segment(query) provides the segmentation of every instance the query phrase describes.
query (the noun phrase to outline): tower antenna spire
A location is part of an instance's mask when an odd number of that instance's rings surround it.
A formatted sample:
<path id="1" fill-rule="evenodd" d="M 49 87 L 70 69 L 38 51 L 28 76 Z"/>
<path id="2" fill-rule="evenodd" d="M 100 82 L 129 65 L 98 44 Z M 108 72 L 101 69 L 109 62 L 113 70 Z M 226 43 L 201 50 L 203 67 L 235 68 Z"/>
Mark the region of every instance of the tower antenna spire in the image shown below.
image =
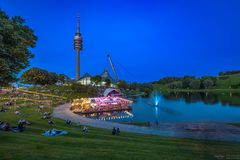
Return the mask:
<path id="1" fill-rule="evenodd" d="M 78 14 L 77 19 L 77 33 L 80 33 L 80 16 Z"/>

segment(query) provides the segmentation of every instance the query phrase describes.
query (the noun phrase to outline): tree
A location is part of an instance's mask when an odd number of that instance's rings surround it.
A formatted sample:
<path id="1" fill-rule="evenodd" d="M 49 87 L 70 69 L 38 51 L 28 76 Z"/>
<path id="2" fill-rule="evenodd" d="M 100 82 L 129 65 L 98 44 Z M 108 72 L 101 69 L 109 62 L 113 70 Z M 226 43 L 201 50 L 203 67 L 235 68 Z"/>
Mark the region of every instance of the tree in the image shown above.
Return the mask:
<path id="1" fill-rule="evenodd" d="M 45 70 L 38 68 L 32 68 L 26 71 L 21 75 L 20 80 L 21 82 L 26 84 L 41 85 L 51 85 L 57 83 L 59 79 L 59 75 L 53 72 L 49 72 Z"/>
<path id="2" fill-rule="evenodd" d="M 94 85 L 97 85 L 102 81 L 102 77 L 98 75 L 91 77 L 91 81 L 92 81 Z"/>
<path id="3" fill-rule="evenodd" d="M 13 76 L 11 71 L 8 65 L 4 60 L 5 59 L 1 59 L 0 57 L 0 86 L 5 86 L 9 84 L 7 83 L 14 81 L 14 76 Z"/>
<path id="4" fill-rule="evenodd" d="M 58 82 L 56 81 L 60 80 L 57 78 L 59 78 L 58 74 L 57 74 L 53 72 L 48 72 L 49 76 L 48 74 L 49 78 L 49 80 L 48 84 L 54 84 Z"/>
<path id="5" fill-rule="evenodd" d="M 219 76 L 224 76 L 229 75 L 240 74 L 240 70 L 233 70 L 233 71 L 219 72 Z"/>
<path id="6" fill-rule="evenodd" d="M 189 85 L 190 87 L 190 89 L 200 89 L 201 81 L 197 79 L 193 80 L 192 80 Z"/>
<path id="7" fill-rule="evenodd" d="M 153 87 L 151 83 L 142 83 L 144 84 L 139 84 L 139 90 L 140 92 L 144 92 L 146 94 L 144 95 L 148 95 L 147 96 L 151 94 L 153 90 Z"/>
<path id="8" fill-rule="evenodd" d="M 63 74 L 59 74 L 58 77 L 58 81 L 62 82 L 63 83 L 64 83 L 70 79 L 67 75 Z"/>
<path id="9" fill-rule="evenodd" d="M 49 75 L 48 71 L 38 68 L 32 68 L 26 71 L 21 75 L 20 80 L 23 83 L 28 84 L 39 85 L 43 85 L 50 84 L 52 82 L 51 78 L 52 78 L 50 74 Z"/>
<path id="10" fill-rule="evenodd" d="M 111 84 L 111 80 L 108 78 L 106 78 L 105 80 L 105 84 L 108 88 Z"/>
<path id="11" fill-rule="evenodd" d="M 186 89 L 190 87 L 190 85 L 191 81 L 192 81 L 196 78 L 193 76 L 184 76 L 182 82 L 182 88 Z"/>
<path id="12" fill-rule="evenodd" d="M 208 89 L 208 88 L 213 86 L 214 84 L 214 82 L 210 79 L 206 79 L 202 82 L 204 87 L 204 88 Z"/>
<path id="13" fill-rule="evenodd" d="M 135 82 L 131 83 L 130 82 L 129 89 L 133 90 L 137 90 L 139 88 L 139 84 Z"/>
<path id="14" fill-rule="evenodd" d="M 216 77 L 212 76 L 202 76 L 200 79 L 202 82 L 207 79 L 212 81 L 213 82 L 213 86 L 216 85 L 217 79 Z"/>
<path id="15" fill-rule="evenodd" d="M 169 82 L 168 87 L 171 89 L 182 89 L 183 85 L 183 82 L 181 81 L 178 81 L 170 83 Z"/>
<path id="16" fill-rule="evenodd" d="M 120 80 L 117 84 L 118 88 L 123 89 L 125 90 L 129 88 L 128 83 L 126 81 Z"/>
<path id="17" fill-rule="evenodd" d="M 15 16 L 11 18 L 4 12 L 0 9 L 0 86 L 8 85 L 10 83 L 15 81 L 16 79 L 16 75 L 23 69 L 24 69 L 29 66 L 29 59 L 33 57 L 33 55 L 30 49 L 35 47 L 36 42 L 37 38 L 34 34 L 34 31 L 26 25 L 25 24 L 25 20 L 18 16 Z"/>
<path id="18" fill-rule="evenodd" d="M 45 70 L 38 68 L 32 68 L 26 71 L 21 75 L 20 80 L 21 82 L 26 84 L 41 85 L 50 85 L 58 83 L 56 82 L 61 82 L 63 83 L 70 80 L 71 79 L 67 76 L 63 74 L 57 74 L 53 72 L 49 72 Z"/>
<path id="19" fill-rule="evenodd" d="M 182 78 L 176 77 L 165 77 L 161 79 L 157 82 L 155 83 L 165 85 L 170 83 L 182 80 Z"/>

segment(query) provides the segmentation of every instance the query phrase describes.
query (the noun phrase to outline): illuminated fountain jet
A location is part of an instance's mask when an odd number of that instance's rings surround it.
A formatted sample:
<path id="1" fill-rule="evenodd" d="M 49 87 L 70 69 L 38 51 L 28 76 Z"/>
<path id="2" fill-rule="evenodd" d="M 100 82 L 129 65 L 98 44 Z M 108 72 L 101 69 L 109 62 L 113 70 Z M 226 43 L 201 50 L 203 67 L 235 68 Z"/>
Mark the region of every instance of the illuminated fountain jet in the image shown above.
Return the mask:
<path id="1" fill-rule="evenodd" d="M 161 99 L 161 97 L 157 94 L 156 93 L 153 95 L 154 101 L 154 105 L 157 106 L 158 106 Z"/>
<path id="2" fill-rule="evenodd" d="M 161 97 L 156 93 L 155 92 L 153 96 L 154 104 L 155 108 L 154 106 L 155 112 L 155 116 L 156 120 L 155 121 L 156 125 L 158 125 L 158 106 L 161 99 Z"/>

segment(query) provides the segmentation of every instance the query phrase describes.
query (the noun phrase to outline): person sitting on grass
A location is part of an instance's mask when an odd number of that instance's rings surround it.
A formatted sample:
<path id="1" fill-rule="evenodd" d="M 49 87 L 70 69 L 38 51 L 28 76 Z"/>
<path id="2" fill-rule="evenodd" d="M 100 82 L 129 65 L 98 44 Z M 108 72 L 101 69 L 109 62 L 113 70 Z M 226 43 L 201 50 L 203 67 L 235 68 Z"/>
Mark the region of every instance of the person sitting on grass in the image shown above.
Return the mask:
<path id="1" fill-rule="evenodd" d="M 0 126 L 0 130 L 7 131 L 11 130 L 9 129 L 11 128 L 9 123 L 7 123 L 1 122 Z"/>
<path id="2" fill-rule="evenodd" d="M 51 114 L 47 112 L 44 112 L 42 119 L 47 119 L 51 118 Z"/>
<path id="3" fill-rule="evenodd" d="M 24 131 L 24 127 L 22 122 L 21 121 L 18 125 L 18 127 L 17 127 L 20 132 L 23 132 Z"/>
<path id="4" fill-rule="evenodd" d="M 44 106 L 39 106 L 38 108 L 38 112 L 42 112 L 44 108 Z"/>
<path id="5" fill-rule="evenodd" d="M 114 126 L 112 130 L 112 135 L 115 135 L 116 133 L 116 128 Z"/>
<path id="6" fill-rule="evenodd" d="M 17 115 L 18 115 L 22 114 L 18 111 L 15 111 L 16 116 Z"/>
<path id="7" fill-rule="evenodd" d="M 121 129 L 117 128 L 116 133 L 118 136 L 120 134 L 120 130 Z"/>
<path id="8" fill-rule="evenodd" d="M 85 125 L 83 128 L 83 131 L 84 133 L 88 133 L 88 129 Z"/>
<path id="9" fill-rule="evenodd" d="M 31 123 L 30 122 L 26 120 L 21 120 L 21 118 L 18 122 L 18 124 L 21 123 L 24 125 L 31 125 Z"/>
<path id="10" fill-rule="evenodd" d="M 11 127 L 9 123 L 5 123 L 5 131 L 9 131 Z"/>
<path id="11" fill-rule="evenodd" d="M 65 122 L 67 125 L 71 125 L 72 124 L 71 120 L 65 120 Z"/>
<path id="12" fill-rule="evenodd" d="M 48 120 L 48 124 L 53 124 L 55 123 L 51 120 Z"/>
<path id="13" fill-rule="evenodd" d="M 11 106 L 12 104 L 12 102 L 7 102 L 3 105 L 7 106 Z"/>

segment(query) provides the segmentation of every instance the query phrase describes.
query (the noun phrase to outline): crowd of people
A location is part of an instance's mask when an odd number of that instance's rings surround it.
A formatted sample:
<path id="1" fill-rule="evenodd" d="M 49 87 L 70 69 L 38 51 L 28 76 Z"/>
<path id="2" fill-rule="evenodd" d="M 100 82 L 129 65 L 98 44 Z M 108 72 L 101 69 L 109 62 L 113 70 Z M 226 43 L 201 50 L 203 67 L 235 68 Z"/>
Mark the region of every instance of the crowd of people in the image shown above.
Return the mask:
<path id="1" fill-rule="evenodd" d="M 9 124 L 11 123 L 7 122 L 0 121 L 0 130 L 4 131 L 21 132 L 25 131 L 27 125 L 32 125 L 32 123 L 25 119 L 20 118 L 16 124 L 14 125 L 16 126 Z M 13 111 L 11 107 L 11 106 L 15 104 L 11 101 L 10 101 L 3 104 L 0 110 L 0 112 L 7 112 L 12 110 L 14 114 L 17 116 L 21 117 L 25 117 L 26 116 L 23 111 L 25 111 L 20 109 L 25 108 L 24 106 L 19 107 L 13 107 L 15 108 Z M 52 119 L 52 116 L 50 112 L 46 112 L 45 108 L 43 105 L 39 105 L 39 107 L 37 107 L 36 112 L 39 112 L 40 114 L 40 118 L 45 121 L 50 125 L 54 125 L 55 127 L 55 123 Z M 83 133 L 85 134 L 89 133 L 89 128 L 86 126 L 81 126 L 79 121 L 76 125 L 79 128 L 81 128 Z M 120 129 L 114 127 L 112 130 L 112 135 L 119 135 L 120 133 Z M 58 134 L 59 130 L 53 129 L 48 131 L 49 134 Z M 66 125 L 70 126 L 74 125 L 72 121 L 67 119 L 65 122 Z M 2 113 L 0 114 L 4 114 L 6 113 Z M 34 105 L 36 105 L 35 102 Z M 16 108 L 18 109 L 17 111 Z"/>

